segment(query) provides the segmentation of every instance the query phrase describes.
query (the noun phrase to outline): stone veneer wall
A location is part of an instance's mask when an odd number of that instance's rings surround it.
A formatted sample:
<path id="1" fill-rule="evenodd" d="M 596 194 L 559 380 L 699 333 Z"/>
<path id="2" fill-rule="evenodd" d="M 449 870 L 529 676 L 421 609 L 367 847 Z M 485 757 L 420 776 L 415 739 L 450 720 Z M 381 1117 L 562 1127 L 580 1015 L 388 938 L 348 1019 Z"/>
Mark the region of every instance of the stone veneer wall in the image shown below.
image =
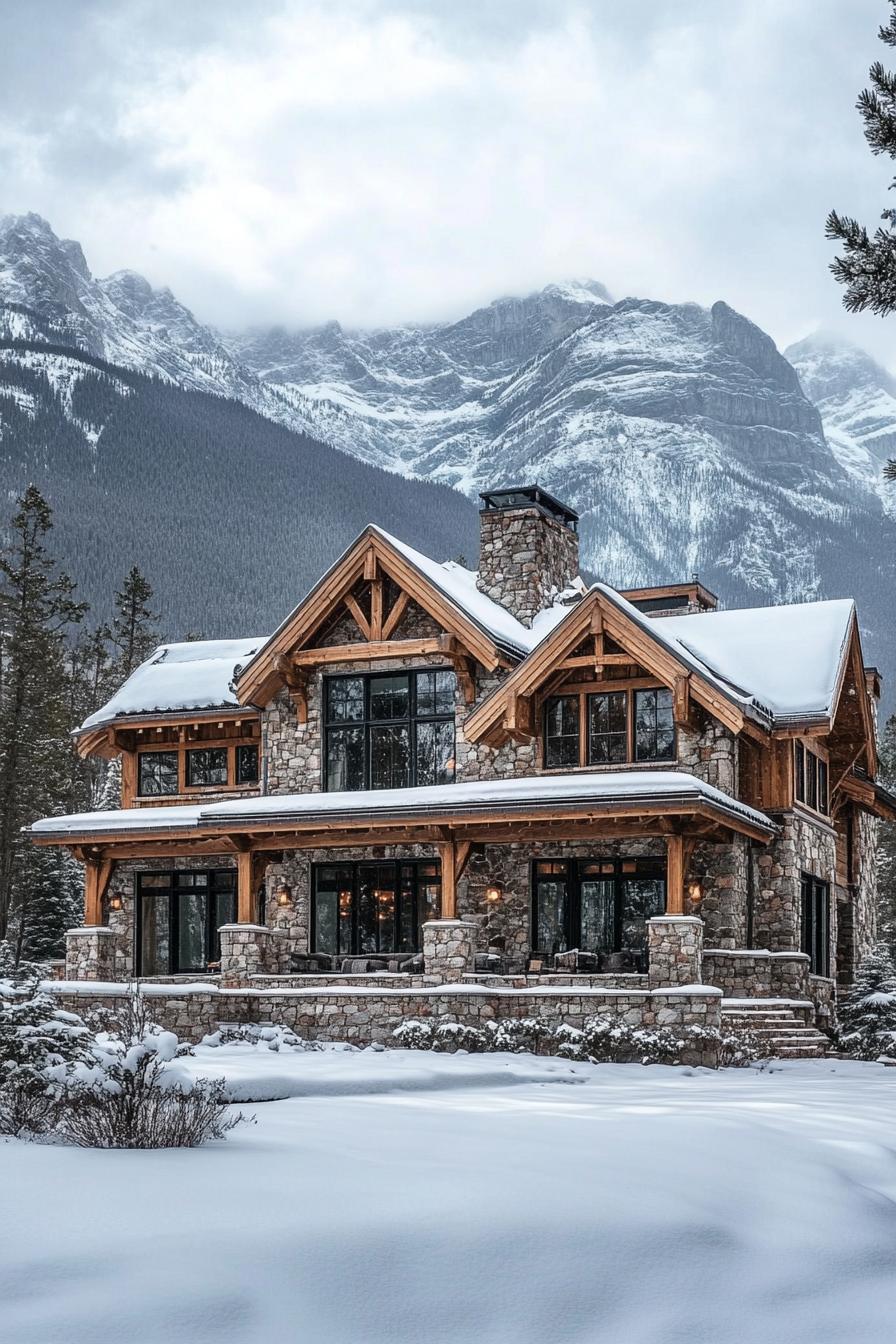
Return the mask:
<path id="1" fill-rule="evenodd" d="M 798 950 L 801 945 L 800 878 L 803 871 L 833 884 L 835 879 L 836 844 L 834 832 L 830 827 L 796 810 L 779 814 L 777 818 L 783 833 L 759 852 L 757 860 L 758 882 L 753 911 L 753 941 L 755 946 L 774 951 Z M 831 900 L 831 961 L 835 964 L 837 937 L 836 900 Z"/>
<path id="2" fill-rule="evenodd" d="M 707 988 L 699 992 L 567 989 L 556 992 L 548 990 L 509 990 L 467 985 L 413 989 L 360 989 L 354 986 L 288 991 L 229 990 L 212 987 L 199 991 L 178 991 L 174 986 L 148 985 L 143 987 L 154 1021 L 193 1043 L 223 1024 L 257 1023 L 287 1026 L 306 1039 L 334 1042 L 391 1043 L 395 1026 L 410 1018 L 432 1018 L 479 1027 L 497 1019 L 533 1018 L 552 1026 L 564 1023 L 580 1029 L 586 1019 L 597 1014 L 611 1014 L 632 1025 L 719 1028 L 721 992 Z M 47 983 L 65 1009 L 81 1014 L 125 1004 L 128 992 L 76 992 Z M 716 1064 L 713 1050 L 696 1051 L 685 1062 Z"/>
<path id="3" fill-rule="evenodd" d="M 850 887 L 838 885 L 835 892 L 837 924 L 836 945 L 837 956 L 836 965 L 838 983 L 846 987 L 852 982 L 859 965 L 874 942 L 877 934 L 877 846 L 878 820 L 871 815 L 855 809 L 853 816 L 853 881 Z M 845 834 L 841 834 L 840 843 L 845 847 Z"/>
<path id="4" fill-rule="evenodd" d="M 480 547 L 478 588 L 502 605 L 526 625 L 530 625 L 535 615 L 549 605 L 555 596 L 569 586 L 578 574 L 579 547 L 577 534 L 561 523 L 544 515 L 536 506 L 480 511 Z"/>

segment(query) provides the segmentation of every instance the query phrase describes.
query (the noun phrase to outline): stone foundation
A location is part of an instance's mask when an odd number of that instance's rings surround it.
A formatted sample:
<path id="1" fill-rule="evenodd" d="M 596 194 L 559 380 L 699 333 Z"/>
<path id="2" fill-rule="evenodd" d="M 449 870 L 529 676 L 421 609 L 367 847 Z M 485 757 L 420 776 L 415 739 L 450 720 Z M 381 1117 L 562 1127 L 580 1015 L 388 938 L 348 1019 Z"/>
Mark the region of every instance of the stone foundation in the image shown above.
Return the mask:
<path id="1" fill-rule="evenodd" d="M 150 1002 L 150 1015 L 158 1024 L 195 1043 L 224 1024 L 261 1023 L 287 1026 L 306 1039 L 333 1042 L 392 1044 L 393 1029 L 408 1018 L 432 1018 L 480 1027 L 494 1020 L 533 1018 L 551 1027 L 564 1023 L 580 1029 L 588 1018 L 598 1014 L 613 1015 L 633 1026 L 720 1028 L 722 995 L 717 989 L 649 991 L 501 989 L 473 985 L 425 987 L 413 990 L 329 986 L 316 989 L 289 991 L 230 990 L 216 987 L 179 991 L 174 986 L 146 984 L 140 990 Z M 77 991 L 48 982 L 46 988 L 58 996 L 61 1007 L 82 1015 L 95 1008 L 114 1009 L 125 1001 L 130 991 L 125 985 L 114 991 Z M 710 1048 L 694 1051 L 688 1062 L 716 1065 L 716 1052 Z"/>
<path id="2" fill-rule="evenodd" d="M 425 973 L 429 977 L 438 977 L 445 982 L 458 981 L 467 973 L 473 970 L 473 961 L 478 931 L 478 925 L 472 921 L 456 920 L 437 920 L 423 923 L 423 949 Z"/>
<path id="3" fill-rule="evenodd" d="M 66 933 L 65 975 L 67 980 L 102 981 L 111 981 L 115 979 L 116 961 L 116 936 L 111 928 L 104 926 L 91 926 L 72 929 Z"/>
<path id="4" fill-rule="evenodd" d="M 737 951 L 706 948 L 703 955 L 704 976 L 707 983 L 719 987 L 726 996 L 737 998 L 783 998 L 805 1000 L 809 999 L 809 959 L 807 955 L 797 952 L 772 953 L 764 949 Z"/>
<path id="5" fill-rule="evenodd" d="M 682 985 L 698 985 L 702 983 L 703 967 L 703 921 L 692 916 L 666 916 L 651 919 L 648 924 L 649 983 L 652 989 Z"/>

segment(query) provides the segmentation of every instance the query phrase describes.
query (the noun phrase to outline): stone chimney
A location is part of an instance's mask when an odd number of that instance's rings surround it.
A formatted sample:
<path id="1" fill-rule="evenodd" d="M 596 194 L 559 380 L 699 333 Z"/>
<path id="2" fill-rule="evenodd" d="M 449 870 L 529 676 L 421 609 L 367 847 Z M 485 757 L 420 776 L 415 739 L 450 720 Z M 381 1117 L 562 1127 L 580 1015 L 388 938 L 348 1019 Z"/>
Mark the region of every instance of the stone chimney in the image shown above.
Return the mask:
<path id="1" fill-rule="evenodd" d="M 569 587 L 578 574 L 578 515 L 538 486 L 530 486 L 481 493 L 480 530 L 479 589 L 504 607 L 526 625 L 530 625 L 536 613 L 550 605 L 557 594 Z"/>

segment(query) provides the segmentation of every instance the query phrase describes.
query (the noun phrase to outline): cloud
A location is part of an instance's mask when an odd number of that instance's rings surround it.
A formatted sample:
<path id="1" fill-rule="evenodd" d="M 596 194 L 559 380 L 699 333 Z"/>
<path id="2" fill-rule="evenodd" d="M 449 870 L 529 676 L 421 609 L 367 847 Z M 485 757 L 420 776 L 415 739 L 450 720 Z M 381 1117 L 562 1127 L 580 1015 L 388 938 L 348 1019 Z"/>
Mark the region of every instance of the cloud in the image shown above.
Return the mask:
<path id="1" fill-rule="evenodd" d="M 873 222 L 885 201 L 887 166 L 869 156 L 853 105 L 870 61 L 885 53 L 876 39 L 880 0 L 753 0 L 610 3 L 400 0 L 288 0 L 262 6 L 148 3 L 66 5 L 42 0 L 16 23 L 12 82 L 0 84 L 0 179 L 4 209 L 38 209 L 63 233 L 79 238 L 95 271 L 131 266 L 172 289 L 202 316 L 222 325 L 339 320 L 360 325 L 457 315 L 502 293 L 523 292 L 572 275 L 593 275 L 616 293 L 709 303 L 722 296 L 787 343 L 817 323 L 836 324 L 890 359 L 896 346 L 886 323 L 846 317 L 827 267 L 833 251 L 823 238 L 823 217 L 832 205 Z"/>

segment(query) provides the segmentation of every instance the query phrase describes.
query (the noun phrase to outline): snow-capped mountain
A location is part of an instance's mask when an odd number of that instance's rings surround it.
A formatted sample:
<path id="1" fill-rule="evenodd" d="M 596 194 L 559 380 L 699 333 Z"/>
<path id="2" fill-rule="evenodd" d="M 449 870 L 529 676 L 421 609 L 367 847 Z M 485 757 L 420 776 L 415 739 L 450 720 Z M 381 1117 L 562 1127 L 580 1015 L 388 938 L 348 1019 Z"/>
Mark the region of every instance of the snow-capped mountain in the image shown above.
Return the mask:
<path id="1" fill-rule="evenodd" d="M 896 455 L 896 380 L 864 351 L 838 335 L 818 332 L 787 348 L 785 354 L 798 373 L 804 390 L 820 412 L 828 444 L 844 469 L 866 488 L 880 495 L 886 509 L 896 515 L 896 486 L 883 480 L 882 469 L 887 460 Z"/>
<path id="2" fill-rule="evenodd" d="M 580 511 L 583 565 L 617 585 L 678 580 L 695 571 L 731 605 L 855 594 L 861 601 L 871 655 L 886 663 L 896 651 L 888 602 L 896 577 L 896 522 L 877 466 L 896 446 L 896 397 L 887 375 L 858 351 L 833 350 L 816 338 L 791 349 L 800 375 L 764 332 L 721 301 L 711 308 L 630 298 L 617 302 L 593 279 L 553 285 L 523 298 L 502 298 L 456 321 L 353 332 L 334 321 L 310 330 L 219 334 L 199 322 L 168 290 L 155 290 L 133 272 L 93 278 L 78 244 L 58 239 L 45 221 L 31 214 L 0 224 L 0 344 L 41 341 L 78 347 L 115 364 L 162 377 L 180 386 L 236 399 L 267 417 L 373 465 L 457 487 L 473 499 L 480 488 L 538 480 Z"/>

